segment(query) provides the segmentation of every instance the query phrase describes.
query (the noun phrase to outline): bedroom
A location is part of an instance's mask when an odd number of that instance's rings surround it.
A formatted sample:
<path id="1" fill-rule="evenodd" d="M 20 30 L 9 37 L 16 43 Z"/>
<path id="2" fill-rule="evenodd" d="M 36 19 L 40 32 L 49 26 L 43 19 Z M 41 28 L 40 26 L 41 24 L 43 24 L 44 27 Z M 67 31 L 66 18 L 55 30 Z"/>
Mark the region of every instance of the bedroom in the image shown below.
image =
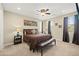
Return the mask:
<path id="1" fill-rule="evenodd" d="M 69 17 L 73 16 L 77 14 L 76 9 L 75 3 L 50 3 L 42 4 L 44 3 L 34 3 L 36 4 L 30 3 L 29 4 L 27 3 L 5 3 L 1 4 L 0 5 L 2 5 L 2 9 L 1 9 L 3 13 L 2 12 L 3 16 L 3 24 L 0 26 L 3 26 L 4 29 L 0 30 L 2 32 L 3 32 L 2 36 L 3 34 L 2 40 L 0 44 L 1 48 L 5 49 L 1 51 L 3 52 L 1 53 L 0 54 L 0 55 L 22 55 L 21 53 L 23 53 L 23 55 L 35 55 L 40 55 L 40 53 L 34 52 L 36 53 L 30 52 L 28 48 L 29 48 L 24 42 L 23 44 L 23 39 L 21 44 L 13 45 L 14 43 L 14 37 L 17 33 L 15 32 L 19 31 L 20 33 L 21 36 L 22 34 L 22 40 L 23 38 L 23 33 L 24 35 L 23 30 L 26 29 L 37 29 L 38 31 L 38 33 L 42 34 L 40 33 L 48 34 L 48 31 L 52 33 L 51 34 L 54 40 L 55 38 L 57 42 L 57 44 L 56 44 L 57 46 L 54 46 L 54 49 L 52 45 L 52 48 L 48 49 L 45 55 L 74 55 L 79 55 L 79 52 L 77 52 L 79 48 L 78 45 L 77 45 L 70 43 L 63 42 L 63 30 L 64 24 L 63 26 L 64 21 L 64 17 Z M 24 46 L 24 50 L 27 49 L 27 52 L 28 54 L 25 53 L 25 54 L 24 53 L 24 51 L 20 53 L 19 54 L 18 51 L 19 48 L 21 52 L 21 48 L 22 50 Z M 50 27 L 52 28 L 50 29 L 49 28 L 48 24 L 50 20 L 51 22 Z M 63 52 L 60 54 L 60 53 L 64 48 L 66 51 L 64 54 Z M 70 48 L 65 49 L 66 47 L 67 46 Z M 75 48 L 72 46 L 76 46 L 76 48 Z M 7 50 L 9 53 L 7 54 Z M 50 50 L 53 49 L 54 51 Z M 69 50 L 72 49 L 72 51 Z M 23 23 L 25 22 L 26 24 Z M 68 52 L 70 51 L 71 53 Z M 30 26 L 29 24 L 30 22 Z M 50 31 L 48 30 L 52 30 Z M 9 51 L 10 49 L 10 53 Z M 50 52 L 52 51 L 52 53 Z M 45 11 L 46 10 L 48 11 Z M 12 51 L 14 52 L 11 52 Z M 57 51 L 59 52 L 56 52 Z M 56 54 L 53 54 L 54 53 Z"/>

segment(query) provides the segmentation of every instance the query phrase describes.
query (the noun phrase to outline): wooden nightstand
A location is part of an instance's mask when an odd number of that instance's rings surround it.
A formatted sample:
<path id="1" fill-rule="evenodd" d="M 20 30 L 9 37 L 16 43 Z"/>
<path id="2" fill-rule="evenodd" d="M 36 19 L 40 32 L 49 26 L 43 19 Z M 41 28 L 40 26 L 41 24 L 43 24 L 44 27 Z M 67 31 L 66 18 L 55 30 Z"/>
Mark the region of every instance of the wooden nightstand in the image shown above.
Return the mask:
<path id="1" fill-rule="evenodd" d="M 18 35 L 20 36 L 14 36 L 14 45 L 17 44 L 22 43 L 22 35 Z"/>

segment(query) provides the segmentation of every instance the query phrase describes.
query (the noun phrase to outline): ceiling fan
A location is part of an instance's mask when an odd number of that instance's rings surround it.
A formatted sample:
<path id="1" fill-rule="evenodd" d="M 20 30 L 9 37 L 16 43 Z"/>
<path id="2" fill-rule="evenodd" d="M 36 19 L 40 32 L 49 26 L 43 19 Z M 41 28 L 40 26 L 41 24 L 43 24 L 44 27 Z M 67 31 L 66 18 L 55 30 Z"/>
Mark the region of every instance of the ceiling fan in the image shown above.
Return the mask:
<path id="1" fill-rule="evenodd" d="M 42 10 L 38 10 L 37 9 L 38 13 L 39 11 L 42 16 L 48 15 L 52 14 L 49 12 L 48 13 L 49 9 L 40 9 Z"/>

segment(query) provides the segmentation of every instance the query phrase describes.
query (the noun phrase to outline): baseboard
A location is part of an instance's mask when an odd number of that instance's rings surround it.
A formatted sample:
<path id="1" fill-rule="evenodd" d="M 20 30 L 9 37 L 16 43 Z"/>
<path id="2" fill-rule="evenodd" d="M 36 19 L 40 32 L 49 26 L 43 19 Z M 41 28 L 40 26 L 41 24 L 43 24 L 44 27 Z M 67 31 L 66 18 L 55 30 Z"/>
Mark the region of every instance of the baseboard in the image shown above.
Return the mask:
<path id="1" fill-rule="evenodd" d="M 12 42 L 8 43 L 4 43 L 4 47 L 9 46 L 15 44 Z"/>

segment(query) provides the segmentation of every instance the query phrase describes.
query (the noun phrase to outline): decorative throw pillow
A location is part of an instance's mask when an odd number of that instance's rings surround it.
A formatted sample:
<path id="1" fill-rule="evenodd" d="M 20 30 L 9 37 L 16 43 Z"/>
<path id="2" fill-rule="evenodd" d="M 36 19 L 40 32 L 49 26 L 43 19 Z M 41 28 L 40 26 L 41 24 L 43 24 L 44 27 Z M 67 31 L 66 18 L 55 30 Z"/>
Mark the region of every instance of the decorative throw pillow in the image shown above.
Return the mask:
<path id="1" fill-rule="evenodd" d="M 36 34 L 36 31 L 34 30 L 31 31 L 33 32 L 31 33 Z"/>

